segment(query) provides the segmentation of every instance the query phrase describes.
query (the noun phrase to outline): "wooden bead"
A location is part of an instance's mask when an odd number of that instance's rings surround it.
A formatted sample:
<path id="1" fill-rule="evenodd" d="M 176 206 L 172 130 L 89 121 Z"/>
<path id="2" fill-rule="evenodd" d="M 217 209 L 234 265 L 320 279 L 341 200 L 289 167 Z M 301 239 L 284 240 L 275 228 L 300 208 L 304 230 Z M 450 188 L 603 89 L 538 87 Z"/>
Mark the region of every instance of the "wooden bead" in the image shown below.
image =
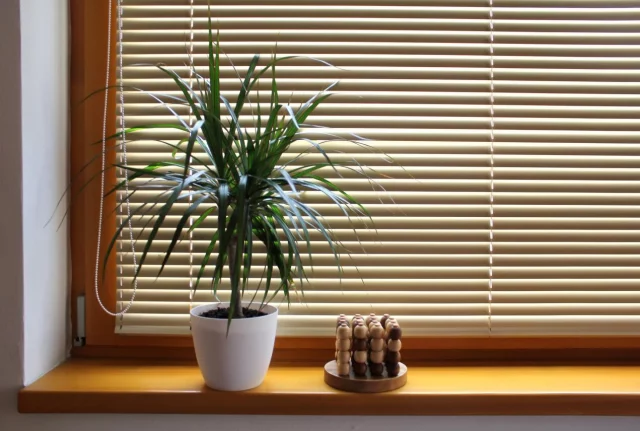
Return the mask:
<path id="1" fill-rule="evenodd" d="M 375 313 L 370 313 L 365 320 L 365 324 L 368 326 L 373 319 L 377 319 Z"/>
<path id="2" fill-rule="evenodd" d="M 356 351 L 366 351 L 367 349 L 367 343 L 366 339 L 354 339 L 353 344 L 353 350 Z"/>
<path id="3" fill-rule="evenodd" d="M 384 369 L 384 365 L 381 363 L 372 363 L 370 364 L 369 365 L 369 370 L 372 376 L 381 376 L 383 373 Z"/>
<path id="4" fill-rule="evenodd" d="M 337 319 L 336 322 L 336 326 L 340 326 L 342 322 L 348 323 L 346 316 L 344 314 L 340 314 Z"/>
<path id="5" fill-rule="evenodd" d="M 339 351 L 349 351 L 351 347 L 351 340 L 349 339 L 340 339 L 336 340 L 336 350 Z"/>
<path id="6" fill-rule="evenodd" d="M 349 363 L 338 363 L 337 367 L 337 371 L 339 375 L 345 376 L 350 374 L 351 367 Z"/>
<path id="7" fill-rule="evenodd" d="M 397 352 L 387 351 L 384 361 L 387 363 L 397 363 L 401 361 L 401 356 L 400 352 Z"/>
<path id="8" fill-rule="evenodd" d="M 367 364 L 365 363 L 354 363 L 352 366 L 355 375 L 359 376 L 363 376 L 366 375 L 367 368 Z"/>
<path id="9" fill-rule="evenodd" d="M 389 314 L 384 314 L 380 321 L 381 324 L 384 329 L 385 325 L 385 324 L 388 318 L 390 317 Z"/>
<path id="10" fill-rule="evenodd" d="M 360 325 L 355 327 L 353 333 L 355 338 L 362 339 L 366 339 L 368 335 L 368 331 L 366 327 L 364 325 Z"/>
<path id="11" fill-rule="evenodd" d="M 380 350 L 381 351 L 371 351 L 370 354 L 370 361 L 373 363 L 382 363 L 385 356 L 384 351 Z"/>
<path id="12" fill-rule="evenodd" d="M 377 323 L 371 327 L 370 330 L 370 334 L 371 338 L 376 339 L 382 339 L 382 338 L 384 334 L 384 330 L 379 322 L 375 322 Z"/>
<path id="13" fill-rule="evenodd" d="M 351 338 L 352 332 L 350 327 L 345 324 L 344 324 L 337 328 L 337 337 L 340 339 L 347 339 Z"/>
<path id="14" fill-rule="evenodd" d="M 353 354 L 353 358 L 355 362 L 360 363 L 366 363 L 367 359 L 367 352 L 365 351 L 355 351 Z"/>
<path id="15" fill-rule="evenodd" d="M 400 339 L 402 335 L 402 331 L 398 324 L 396 324 L 390 329 L 389 334 L 389 338 L 392 340 L 398 340 Z"/>
<path id="16" fill-rule="evenodd" d="M 362 319 L 362 316 L 359 314 L 355 314 L 352 319 L 351 321 L 352 323 L 356 320 Z"/>
<path id="17" fill-rule="evenodd" d="M 398 322 L 392 317 L 391 317 L 387 319 L 385 323 L 385 330 L 388 331 L 389 331 L 392 326 Z"/>
<path id="18" fill-rule="evenodd" d="M 390 377 L 395 377 L 399 374 L 399 370 L 400 370 L 399 364 L 395 363 L 396 364 L 388 364 L 386 365 L 387 375 Z"/>
<path id="19" fill-rule="evenodd" d="M 384 340 L 380 338 L 381 339 L 372 339 L 370 342 L 370 347 L 372 351 L 382 351 L 384 348 Z"/>
<path id="20" fill-rule="evenodd" d="M 351 326 L 352 330 L 355 329 L 356 326 L 360 325 L 364 325 L 364 320 L 360 317 L 361 318 L 357 318 L 353 320 L 352 319 Z"/>
<path id="21" fill-rule="evenodd" d="M 392 352 L 399 352 L 401 349 L 402 345 L 401 340 L 394 340 L 392 339 L 388 341 L 387 346 L 388 350 Z"/>
<path id="22" fill-rule="evenodd" d="M 378 321 L 374 319 L 373 321 L 372 319 L 368 326 L 369 331 L 371 331 L 372 328 L 376 326 L 374 325 L 379 325 L 379 323 Z"/>
<path id="23" fill-rule="evenodd" d="M 349 351 L 337 351 L 336 356 L 336 360 L 339 364 L 342 363 L 349 363 L 351 358 L 351 352 Z"/>

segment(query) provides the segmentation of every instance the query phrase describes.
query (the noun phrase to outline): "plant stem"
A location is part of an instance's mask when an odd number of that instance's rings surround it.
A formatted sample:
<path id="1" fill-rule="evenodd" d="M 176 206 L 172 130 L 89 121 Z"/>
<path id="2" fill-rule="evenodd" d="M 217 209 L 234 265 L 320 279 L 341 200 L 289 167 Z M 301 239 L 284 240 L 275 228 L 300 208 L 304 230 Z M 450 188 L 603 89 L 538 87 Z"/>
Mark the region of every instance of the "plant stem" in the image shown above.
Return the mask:
<path id="1" fill-rule="evenodd" d="M 236 257 L 238 241 L 236 236 L 234 236 L 230 239 L 229 248 L 229 268 L 231 285 L 232 291 L 234 288 L 234 279 L 238 276 L 235 271 Z M 240 291 L 240 280 L 238 279 L 236 286 L 237 290 L 235 299 L 235 303 L 230 303 L 230 310 L 233 314 L 233 318 L 243 318 L 244 316 L 242 305 L 242 299 Z"/>

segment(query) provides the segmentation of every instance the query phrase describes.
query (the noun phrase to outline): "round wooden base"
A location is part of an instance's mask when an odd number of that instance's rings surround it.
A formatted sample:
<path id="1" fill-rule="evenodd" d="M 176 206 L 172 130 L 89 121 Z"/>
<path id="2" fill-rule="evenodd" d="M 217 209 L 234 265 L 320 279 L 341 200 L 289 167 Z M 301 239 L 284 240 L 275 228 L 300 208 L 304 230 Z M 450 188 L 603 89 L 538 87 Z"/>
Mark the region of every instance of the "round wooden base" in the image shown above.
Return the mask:
<path id="1" fill-rule="evenodd" d="M 362 377 L 355 376 L 352 370 L 349 376 L 340 376 L 337 372 L 337 362 L 333 360 L 324 365 L 324 381 L 330 386 L 336 389 L 350 392 L 365 393 L 375 393 L 391 391 L 399 388 L 405 385 L 407 381 L 407 367 L 403 364 L 399 362 L 400 371 L 397 377 L 388 377 L 385 370 L 382 376 L 373 378 L 367 370 L 367 375 Z"/>

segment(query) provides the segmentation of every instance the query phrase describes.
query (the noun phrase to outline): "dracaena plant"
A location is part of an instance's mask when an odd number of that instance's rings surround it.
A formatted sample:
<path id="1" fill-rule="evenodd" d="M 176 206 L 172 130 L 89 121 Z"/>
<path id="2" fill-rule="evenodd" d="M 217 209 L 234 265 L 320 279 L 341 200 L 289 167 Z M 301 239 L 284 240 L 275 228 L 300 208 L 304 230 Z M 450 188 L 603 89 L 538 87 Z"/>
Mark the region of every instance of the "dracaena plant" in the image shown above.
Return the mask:
<path id="1" fill-rule="evenodd" d="M 165 251 L 158 275 L 162 273 L 176 246 L 187 232 L 197 230 L 209 217 L 218 222 L 199 267 L 195 287 L 199 286 L 207 267 L 213 266 L 212 288 L 215 294 L 219 288 L 225 266 L 229 268 L 231 290 L 229 320 L 243 317 L 242 299 L 247 289 L 257 243 L 261 243 L 266 251 L 266 261 L 261 282 L 252 297 L 265 304 L 281 291 L 287 304 L 294 289 L 302 289 L 307 276 L 299 243 L 305 245 L 310 259 L 312 255 L 310 232 L 317 231 L 329 245 L 339 269 L 340 255 L 338 245 L 320 213 L 300 198 L 303 191 L 319 192 L 340 208 L 346 217 L 370 217 L 365 208 L 351 195 L 321 174 L 321 170 L 345 168 L 366 175 L 358 162 L 335 162 L 323 147 L 324 142 L 339 140 L 364 145 L 361 140 L 327 134 L 327 139 L 319 141 L 308 138 L 302 131 L 314 127 L 322 133 L 322 127 L 308 124 L 307 120 L 317 107 L 330 97 L 332 85 L 319 92 L 296 108 L 281 102 L 276 77 L 276 65 L 293 57 L 272 57 L 266 66 L 259 66 L 259 55 L 254 56 L 244 76 L 238 76 L 241 85 L 234 105 L 221 94 L 219 37 L 215 38 L 209 21 L 208 58 L 208 77 L 201 76 L 191 63 L 192 80 L 187 80 L 171 69 L 160 65 L 158 69 L 170 79 L 181 93 L 180 97 L 149 93 L 153 99 L 167 108 L 176 118 L 175 124 L 151 124 L 127 129 L 111 137 L 115 140 L 125 134 L 131 142 L 139 132 L 157 129 L 178 130 L 185 134 L 177 144 L 161 141 L 174 156 L 170 162 L 160 160 L 141 167 L 114 164 L 127 172 L 129 196 L 160 183 L 166 187 L 152 200 L 133 210 L 117 228 L 104 259 L 105 264 L 122 230 L 127 228 L 130 219 L 137 217 L 150 217 L 142 249 L 135 276 L 139 276 L 161 226 L 173 228 L 171 241 Z M 304 156 L 308 151 L 296 154 L 287 164 L 280 160 L 295 141 L 308 143 L 310 150 L 322 155 L 322 163 L 304 164 Z M 269 103 L 250 99 L 260 80 L 270 80 Z M 174 226 L 164 224 L 174 205 L 186 201 L 190 203 Z M 196 122 L 191 126 L 172 109 L 176 105 L 188 107 Z M 125 190 L 124 181 L 115 186 L 109 193 Z"/>

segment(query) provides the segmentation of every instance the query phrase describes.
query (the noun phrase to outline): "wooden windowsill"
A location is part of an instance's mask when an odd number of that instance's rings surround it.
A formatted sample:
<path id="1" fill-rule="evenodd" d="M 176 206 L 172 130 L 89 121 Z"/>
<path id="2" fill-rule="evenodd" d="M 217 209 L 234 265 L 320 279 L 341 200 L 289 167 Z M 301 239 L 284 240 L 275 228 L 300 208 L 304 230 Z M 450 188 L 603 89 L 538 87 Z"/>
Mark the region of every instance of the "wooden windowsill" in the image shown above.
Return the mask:
<path id="1" fill-rule="evenodd" d="M 323 368 L 319 366 L 272 366 L 263 385 L 250 391 L 232 393 L 216 391 L 206 388 L 196 364 L 181 362 L 157 362 L 122 360 L 71 359 L 18 393 L 18 410 L 23 413 L 176 413 L 318 415 L 640 415 L 640 365 L 587 366 L 409 366 L 408 385 L 394 392 L 368 395 L 341 392 L 328 387 L 323 381 Z"/>

